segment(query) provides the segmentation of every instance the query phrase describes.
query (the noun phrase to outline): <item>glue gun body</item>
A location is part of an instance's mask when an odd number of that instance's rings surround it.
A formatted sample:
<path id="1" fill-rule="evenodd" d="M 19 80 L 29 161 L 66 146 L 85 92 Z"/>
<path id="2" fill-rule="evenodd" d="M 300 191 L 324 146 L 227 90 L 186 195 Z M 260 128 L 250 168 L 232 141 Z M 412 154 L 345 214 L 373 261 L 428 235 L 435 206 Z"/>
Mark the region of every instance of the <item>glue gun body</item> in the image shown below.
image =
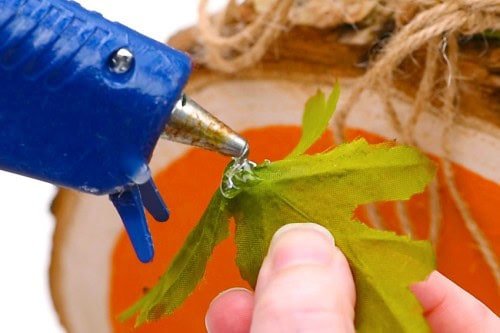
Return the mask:
<path id="1" fill-rule="evenodd" d="M 0 169 L 42 180 L 63 187 L 94 194 L 108 194 L 120 214 L 138 257 L 143 263 L 153 259 L 153 245 L 144 214 L 144 206 L 158 221 L 168 220 L 169 213 L 151 177 L 148 163 L 158 140 L 170 121 L 191 71 L 191 62 L 187 55 L 144 36 L 120 24 L 108 21 L 99 14 L 85 10 L 75 2 L 63 0 L 0 0 Z"/>

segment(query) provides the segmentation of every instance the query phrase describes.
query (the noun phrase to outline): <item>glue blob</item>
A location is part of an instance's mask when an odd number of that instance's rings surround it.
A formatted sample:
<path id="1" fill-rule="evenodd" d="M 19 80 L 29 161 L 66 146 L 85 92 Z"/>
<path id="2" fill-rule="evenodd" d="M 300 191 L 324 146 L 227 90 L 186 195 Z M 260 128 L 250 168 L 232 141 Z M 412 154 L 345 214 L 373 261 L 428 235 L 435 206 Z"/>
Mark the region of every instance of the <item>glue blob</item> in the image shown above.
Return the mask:
<path id="1" fill-rule="evenodd" d="M 233 160 L 224 171 L 223 178 L 220 186 L 220 190 L 222 194 L 225 198 L 229 199 L 233 198 L 241 192 L 244 188 L 246 186 L 259 182 L 260 180 L 253 171 L 257 165 L 257 164 L 245 158 L 241 159 L 235 158 Z"/>

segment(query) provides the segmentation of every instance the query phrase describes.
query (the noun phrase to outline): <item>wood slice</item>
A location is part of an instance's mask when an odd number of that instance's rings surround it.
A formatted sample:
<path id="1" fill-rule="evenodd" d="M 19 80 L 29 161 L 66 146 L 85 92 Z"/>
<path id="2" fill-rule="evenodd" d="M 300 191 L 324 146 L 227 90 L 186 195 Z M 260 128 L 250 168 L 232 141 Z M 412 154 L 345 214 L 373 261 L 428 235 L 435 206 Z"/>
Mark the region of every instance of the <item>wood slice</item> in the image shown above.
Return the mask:
<path id="1" fill-rule="evenodd" d="M 137 299 L 161 274 L 208 202 L 209 194 L 214 191 L 226 160 L 213 157 L 212 153 L 191 151 L 187 146 L 160 141 L 152 160 L 151 167 L 173 213 L 172 220 L 163 226 L 151 223 L 158 257 L 148 266 L 137 262 L 123 235 L 123 229 L 117 214 L 107 198 L 61 190 L 54 201 L 53 211 L 57 221 L 50 272 L 52 297 L 61 321 L 68 332 L 129 332 L 134 323 L 119 324 L 115 318 L 123 309 L 116 305 Z M 269 138 L 269 153 L 289 149 L 298 139 L 303 106 L 307 98 L 319 88 L 328 90 L 338 78 L 342 88 L 341 103 L 349 93 L 353 84 L 365 70 L 358 65 L 365 57 L 371 47 L 347 45 L 338 42 L 339 31 L 294 28 L 278 40 L 261 62 L 234 75 L 216 74 L 198 63 L 186 92 L 214 114 L 237 130 L 242 131 L 280 125 L 269 130 L 245 132 L 253 138 Z M 494 47 L 484 50 L 473 44 L 464 46 L 460 66 L 472 78 L 461 86 L 462 108 L 453 132 L 452 157 L 456 169 L 458 186 L 498 257 L 500 253 L 500 237 L 495 208 L 500 205 L 500 108 L 498 88 L 499 49 Z M 439 268 L 498 312 L 500 308 L 497 285 L 452 202 L 447 189 L 441 191 L 444 214 L 441 240 L 437 248 Z M 210 298 L 226 287 L 246 284 L 235 276 L 234 250 L 229 240 L 218 248 L 205 279 L 186 305 L 171 317 L 138 330 L 143 332 L 184 331 L 195 332 L 203 330 L 203 316 Z M 348 119 L 349 136 L 365 135 L 371 140 L 394 139 L 396 134 L 387 121 L 381 101 L 374 95 L 366 92 Z M 417 126 L 418 142 L 430 156 L 443 156 L 440 140 L 444 125 L 443 117 L 435 106 L 422 116 Z M 415 89 L 413 75 L 420 76 L 420 72 L 408 63 L 405 74 L 398 78 L 399 96 L 395 103 L 397 113 L 402 120 L 408 118 Z M 428 231 L 428 208 L 425 194 L 413 198 L 409 206 L 418 238 L 426 238 Z M 199 52 L 195 29 L 188 29 L 173 37 L 170 44 L 191 53 Z M 391 229 L 401 232 L 391 204 L 381 207 Z M 198 175 L 185 175 L 182 168 L 192 168 L 189 162 L 201 158 Z M 193 192 L 181 200 L 176 195 L 183 184 L 187 188 L 193 187 Z M 195 211 L 191 217 L 183 220 L 175 212 Z M 194 186 L 203 179 L 210 179 L 203 188 Z M 121 256 L 117 249 L 128 253 Z M 259 147 L 263 155 L 267 148 Z"/>

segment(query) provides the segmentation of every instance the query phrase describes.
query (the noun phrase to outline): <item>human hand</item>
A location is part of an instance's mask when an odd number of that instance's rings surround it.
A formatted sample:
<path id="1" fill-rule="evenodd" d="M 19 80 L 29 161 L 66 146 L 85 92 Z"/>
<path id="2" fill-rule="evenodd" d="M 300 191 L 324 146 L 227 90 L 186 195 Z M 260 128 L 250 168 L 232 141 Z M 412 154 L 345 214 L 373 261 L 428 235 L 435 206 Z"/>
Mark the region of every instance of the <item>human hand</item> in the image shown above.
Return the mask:
<path id="1" fill-rule="evenodd" d="M 437 271 L 433 271 L 425 281 L 414 284 L 410 287 L 424 309 L 424 314 L 433 332 L 440 333 L 451 333 L 480 332 L 484 333 L 495 332 L 500 332 L 500 318 L 493 313 L 489 308 L 473 296 Z"/>
<path id="2" fill-rule="evenodd" d="M 327 230 L 316 224 L 288 224 L 276 232 L 260 271 L 255 293 L 239 288 L 227 290 L 214 299 L 209 308 L 206 318 L 206 325 L 209 333 L 226 333 L 309 332 L 354 332 L 354 317 L 355 291 L 353 279 L 346 258 L 334 244 L 333 238 Z M 423 306 L 425 316 L 434 332 L 500 332 L 500 320 L 482 303 L 437 272 L 433 272 L 426 281 L 415 284 L 411 288 Z"/>

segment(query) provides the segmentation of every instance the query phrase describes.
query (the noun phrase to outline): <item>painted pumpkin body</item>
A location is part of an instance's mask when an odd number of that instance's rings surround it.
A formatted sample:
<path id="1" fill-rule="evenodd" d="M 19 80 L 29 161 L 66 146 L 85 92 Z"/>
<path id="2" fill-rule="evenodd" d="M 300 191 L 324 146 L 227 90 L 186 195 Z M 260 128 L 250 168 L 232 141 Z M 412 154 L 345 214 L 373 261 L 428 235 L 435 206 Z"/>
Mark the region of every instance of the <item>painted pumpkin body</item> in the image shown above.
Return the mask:
<path id="1" fill-rule="evenodd" d="M 162 192 L 174 213 L 168 225 L 150 222 L 157 246 L 156 258 L 152 264 L 146 266 L 136 261 L 125 234 L 121 234 L 114 250 L 111 285 L 110 308 L 111 319 L 115 332 L 128 332 L 133 326 L 133 320 L 122 324 L 116 319 L 117 315 L 136 300 L 150 287 L 155 283 L 182 244 L 186 236 L 198 221 L 213 192 L 219 185 L 221 173 L 228 160 L 213 154 L 197 150 L 191 150 L 168 167 L 158 173 L 156 179 Z M 454 225 L 459 218 L 448 193 L 442 192 L 441 197 L 444 207 L 443 235 L 438 250 L 438 262 L 439 270 L 498 311 L 500 303 L 494 292 L 495 283 L 486 266 L 465 229 Z M 186 303 L 171 316 L 156 322 L 142 326 L 136 332 L 164 332 L 168 330 L 178 331 L 202 332 L 204 328 L 204 316 L 210 302 L 217 294 L 228 288 L 249 286 L 240 276 L 235 263 L 236 248 L 234 244 L 234 231 L 231 236 L 217 247 L 210 261 L 204 279 Z M 299 139 L 300 131 L 298 127 L 272 127 L 244 132 L 252 147 L 252 159 L 262 161 L 266 158 L 273 160 L 283 158 Z M 500 188 L 462 168 L 456 167 L 463 185 L 469 187 L 482 188 L 475 196 L 474 212 L 487 218 L 495 215 L 494 206 L 483 205 L 487 198 L 497 198 L 500 205 Z M 429 229 L 428 220 L 427 193 L 411 198 L 408 204 L 414 222 L 416 238 L 425 239 Z M 401 229 L 394 213 L 394 203 L 383 204 L 381 210 L 389 228 L 400 233 Z M 310 152 L 321 151 L 332 145 L 331 135 L 326 135 Z M 364 132 L 369 141 L 378 142 L 382 140 Z M 484 228 L 486 234 L 495 236 L 495 228 Z M 210 166 L 201 174 L 196 172 L 202 164 Z M 367 221 L 361 209 L 358 212 L 358 218 Z M 359 131 L 351 131 L 353 136 L 364 135 Z M 480 275 L 483 283 L 475 283 Z M 186 201 L 185 198 L 196 198 L 192 201 Z M 454 257 L 462 260 L 449 260 Z"/>

